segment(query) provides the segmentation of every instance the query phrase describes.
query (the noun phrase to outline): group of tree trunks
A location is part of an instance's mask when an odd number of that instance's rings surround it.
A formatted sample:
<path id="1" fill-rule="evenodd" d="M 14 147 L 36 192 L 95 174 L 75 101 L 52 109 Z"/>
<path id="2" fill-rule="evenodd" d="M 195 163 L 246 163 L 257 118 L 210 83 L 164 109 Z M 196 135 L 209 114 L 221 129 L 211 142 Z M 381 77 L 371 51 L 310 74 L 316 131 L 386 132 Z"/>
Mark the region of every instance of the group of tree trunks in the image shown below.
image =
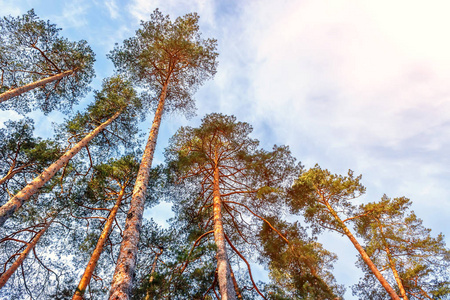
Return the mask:
<path id="1" fill-rule="evenodd" d="M 3 270 L 0 275 L 0 295 L 14 296 L 12 276 L 20 268 L 25 292 L 34 299 L 36 293 L 30 286 L 40 279 L 26 279 L 42 269 L 48 274 L 39 292 L 58 299 L 90 299 L 109 291 L 109 299 L 248 299 L 259 297 L 266 299 L 342 299 L 344 288 L 336 283 L 331 271 L 335 255 L 322 248 L 314 236 L 326 228 L 348 237 L 360 255 L 360 264 L 364 272 L 364 279 L 353 287 L 353 293 L 363 299 L 442 299 L 450 294 L 448 267 L 450 256 L 441 235 L 434 239 L 414 213 L 408 211 L 411 205 L 410 199 L 382 197 L 381 201 L 355 206 L 351 201 L 366 192 L 358 177 L 335 175 L 317 166 L 307 171 L 295 161 L 287 146 L 276 146 L 270 151 L 260 148 L 257 140 L 251 138 L 252 126 L 233 117 L 215 113 L 205 116 L 198 128 L 183 127 L 173 136 L 165 153 L 166 164 L 155 169 L 152 165 L 159 130 L 164 113 L 176 111 L 191 115 L 195 106 L 192 96 L 199 86 L 215 75 L 217 66 L 217 41 L 200 37 L 197 13 L 188 14 L 173 21 L 157 9 L 133 36 L 108 54 L 120 75 L 105 79 L 101 90 L 94 93 L 94 101 L 83 112 L 79 112 L 59 126 L 54 140 L 34 139 L 32 119 L 5 122 L 6 129 L 0 129 L 1 189 L 0 225 L 3 229 L 0 241 Z M 57 26 L 41 20 L 31 11 L 20 17 L 4 17 L 0 22 L 0 108 L 25 113 L 38 108 L 47 114 L 54 109 L 68 112 L 88 90 L 93 74 L 94 54 L 85 41 L 72 42 L 60 37 Z M 74 237 L 69 244 L 91 254 L 78 284 L 74 286 L 74 276 L 58 276 L 38 254 L 37 247 L 50 259 L 50 243 L 65 239 L 63 232 Z M 175 215 L 169 229 L 163 229 L 144 219 L 144 208 L 156 204 L 160 197 L 173 203 Z M 141 159 L 136 137 L 138 123 L 150 108 L 156 111 Z M 268 266 L 271 282 L 262 287 L 254 280 L 249 262 L 255 260 Z M 313 237 L 308 236 L 308 229 L 282 218 L 288 214 L 301 214 L 312 230 Z M 111 277 L 105 287 L 94 289 L 93 280 L 103 282 L 100 273 Z M 102 263 L 102 252 L 109 253 L 115 266 L 113 274 L 111 264 Z M 353 227 L 366 244 L 361 246 L 352 231 Z M 34 256 L 34 264 L 23 266 L 31 252 Z M 65 283 L 49 281 L 50 276 L 65 278 Z M 135 86 L 145 91 L 138 95 Z"/>

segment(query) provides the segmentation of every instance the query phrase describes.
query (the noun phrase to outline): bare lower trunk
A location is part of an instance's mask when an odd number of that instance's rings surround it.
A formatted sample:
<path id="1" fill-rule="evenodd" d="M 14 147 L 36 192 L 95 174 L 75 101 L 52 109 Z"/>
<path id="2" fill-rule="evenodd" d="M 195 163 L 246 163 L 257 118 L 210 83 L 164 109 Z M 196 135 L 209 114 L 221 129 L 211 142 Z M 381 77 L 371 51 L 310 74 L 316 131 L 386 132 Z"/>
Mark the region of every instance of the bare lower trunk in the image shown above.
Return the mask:
<path id="1" fill-rule="evenodd" d="M 116 202 L 114 206 L 111 210 L 102 232 L 99 238 L 95 249 L 86 268 L 84 273 L 74 294 L 72 300 L 82 300 L 85 291 L 87 286 L 90 282 L 91 278 L 104 247 L 106 241 L 108 237 L 118 210 L 122 201 L 125 191 L 126 185 L 124 184 L 121 189 Z"/>
<path id="2" fill-rule="evenodd" d="M 139 169 L 128 214 L 126 220 L 125 229 L 123 234 L 123 238 L 116 267 L 111 286 L 109 299 L 119 300 L 129 299 L 132 286 L 135 266 L 137 249 L 141 227 L 147 188 L 149 180 L 149 176 L 161 120 L 163 113 L 164 106 L 167 89 L 167 85 L 165 85 L 162 90 L 160 97 L 159 102 L 146 146 Z"/>
<path id="3" fill-rule="evenodd" d="M 31 90 L 45 85 L 54 81 L 59 80 L 74 73 L 74 70 L 68 70 L 52 76 L 42 79 L 26 85 L 10 90 L 0 94 L 0 103 L 5 101 L 9 99 L 20 95 Z"/>
<path id="4" fill-rule="evenodd" d="M 5 285 L 11 276 L 23 262 L 31 251 L 32 251 L 42 236 L 46 231 L 49 227 L 58 214 L 54 213 L 54 215 L 46 224 L 43 229 L 40 230 L 27 246 L 25 249 L 14 262 L 5 273 L 2 274 L 0 278 L 0 290 Z"/>
<path id="5" fill-rule="evenodd" d="M 344 232 L 353 244 L 357 251 L 360 253 L 361 257 L 375 276 L 386 291 L 392 299 L 397 300 L 401 300 L 395 291 L 390 285 L 377 268 L 363 248 L 356 239 L 344 223 L 339 217 L 332 207 L 327 203 L 326 205 L 328 209 L 336 220 L 338 221 L 342 228 Z"/>
<path id="6" fill-rule="evenodd" d="M 0 226 L 2 226 L 11 215 L 21 207 L 23 203 L 29 199 L 34 194 L 46 183 L 53 177 L 55 173 L 65 165 L 100 132 L 121 114 L 122 110 L 120 110 L 114 115 L 95 129 L 69 150 L 54 163 L 51 165 L 32 181 L 0 208 Z"/>
<path id="7" fill-rule="evenodd" d="M 216 165 L 214 171 L 213 201 L 214 236 L 217 249 L 217 253 L 216 257 L 217 261 L 217 275 L 219 284 L 219 288 L 222 300 L 236 300 L 236 295 L 232 281 L 228 257 L 226 250 L 225 235 L 224 235 L 222 215 L 221 211 L 222 209 L 222 204 L 219 185 L 220 176 L 216 160 Z"/>

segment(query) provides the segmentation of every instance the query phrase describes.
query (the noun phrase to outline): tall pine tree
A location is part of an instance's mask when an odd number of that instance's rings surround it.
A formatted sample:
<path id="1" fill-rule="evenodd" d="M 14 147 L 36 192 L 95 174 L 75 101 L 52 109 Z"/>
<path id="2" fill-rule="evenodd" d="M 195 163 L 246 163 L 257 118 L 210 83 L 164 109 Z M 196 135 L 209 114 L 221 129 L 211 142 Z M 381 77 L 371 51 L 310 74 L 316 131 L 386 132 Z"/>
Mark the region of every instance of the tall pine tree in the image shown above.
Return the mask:
<path id="1" fill-rule="evenodd" d="M 151 14 L 151 20 L 141 24 L 141 28 L 136 32 L 136 36 L 124 41 L 123 46 L 118 46 L 111 52 L 110 57 L 118 69 L 142 87 L 146 88 L 149 104 L 156 104 L 156 109 L 153 121 L 141 162 L 126 223 L 123 241 L 113 281 L 111 286 L 110 299 L 128 299 L 130 295 L 138 245 L 148 181 L 159 129 L 163 113 L 173 110 L 180 110 L 186 112 L 192 111 L 194 104 L 192 95 L 201 84 L 215 74 L 217 64 L 216 41 L 212 39 L 201 39 L 199 30 L 197 14 L 188 14 L 171 22 L 168 16 L 164 16 L 158 9 Z"/>

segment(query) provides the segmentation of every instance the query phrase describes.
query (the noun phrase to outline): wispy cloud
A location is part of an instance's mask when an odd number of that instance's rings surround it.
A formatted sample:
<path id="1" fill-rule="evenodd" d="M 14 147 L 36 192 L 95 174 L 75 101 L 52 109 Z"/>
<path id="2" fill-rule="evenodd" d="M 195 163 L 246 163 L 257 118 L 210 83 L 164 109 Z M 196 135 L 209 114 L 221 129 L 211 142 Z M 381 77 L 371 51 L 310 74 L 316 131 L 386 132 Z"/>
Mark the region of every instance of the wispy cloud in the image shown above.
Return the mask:
<path id="1" fill-rule="evenodd" d="M 119 10 L 117 5 L 115 1 L 113 0 L 105 0 L 105 2 L 104 3 L 110 14 L 110 17 L 113 19 L 117 19 L 119 16 Z"/>

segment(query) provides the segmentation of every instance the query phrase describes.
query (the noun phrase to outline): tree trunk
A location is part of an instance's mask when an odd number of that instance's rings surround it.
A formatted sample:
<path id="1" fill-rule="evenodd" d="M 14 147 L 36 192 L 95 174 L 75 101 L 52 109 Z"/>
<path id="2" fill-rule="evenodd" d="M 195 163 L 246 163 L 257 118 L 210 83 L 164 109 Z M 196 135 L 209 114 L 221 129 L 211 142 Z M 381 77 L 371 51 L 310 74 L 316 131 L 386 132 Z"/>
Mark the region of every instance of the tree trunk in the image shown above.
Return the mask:
<path id="1" fill-rule="evenodd" d="M 36 245 L 42 236 L 46 231 L 49 227 L 58 214 L 54 213 L 53 217 L 45 224 L 44 228 L 40 230 L 37 234 L 28 244 L 26 248 L 25 249 L 8 269 L 1 275 L 0 280 L 0 290 L 5 285 L 11 276 L 23 262 Z"/>
<path id="2" fill-rule="evenodd" d="M 401 295 L 404 300 L 408 300 L 408 298 L 402 282 L 395 265 L 395 262 L 392 256 L 385 236 L 384 235 L 383 229 L 381 224 L 379 220 L 377 218 L 376 220 L 378 224 L 378 227 L 380 230 L 381 235 L 385 249 L 386 254 L 388 259 L 389 265 L 392 271 Z"/>
<path id="3" fill-rule="evenodd" d="M 46 78 L 42 79 L 26 85 L 10 90 L 0 94 L 0 103 L 5 101 L 11 98 L 18 96 L 35 88 L 43 86 L 54 81 L 59 80 L 74 73 L 74 70 L 68 70 Z"/>
<path id="4" fill-rule="evenodd" d="M 328 209 L 333 216 L 338 222 L 341 226 L 344 232 L 353 244 L 356 249 L 360 254 L 363 260 L 366 264 L 392 299 L 397 300 L 401 300 L 395 291 L 390 285 L 377 268 L 363 248 L 356 239 L 344 223 L 339 217 L 332 207 L 327 203 L 329 202 L 324 201 Z"/>
<path id="5" fill-rule="evenodd" d="M 214 171 L 213 194 L 213 209 L 214 231 L 214 236 L 217 247 L 217 253 L 216 257 L 217 261 L 217 275 L 219 284 L 219 288 L 222 300 L 236 300 L 236 296 L 231 278 L 231 274 L 226 249 L 225 237 L 224 233 L 222 215 L 221 211 L 222 209 L 222 204 L 219 183 L 220 178 L 219 169 L 217 165 L 217 161 L 216 159 Z"/>
<path id="6" fill-rule="evenodd" d="M 161 247 L 159 252 L 155 254 L 155 256 L 150 273 L 149 282 L 150 287 L 151 285 L 154 280 L 154 274 L 156 271 L 158 259 L 161 254 L 162 256 L 163 251 L 163 247 L 162 249 Z M 150 300 L 150 291 L 151 290 L 147 289 L 145 300 Z"/>
<path id="7" fill-rule="evenodd" d="M 2 226 L 11 215 L 21 207 L 23 203 L 29 199 L 34 194 L 46 183 L 53 177 L 55 173 L 68 163 L 71 158 L 72 158 L 94 138 L 99 133 L 112 122 L 121 114 L 123 109 L 122 109 L 87 135 L 79 142 L 45 170 L 37 177 L 0 208 L 0 226 Z"/>
<path id="8" fill-rule="evenodd" d="M 154 119 L 140 166 L 134 188 L 129 211 L 127 217 L 118 259 L 111 286 L 109 299 L 118 299 L 122 300 L 129 299 L 132 287 L 136 258 L 137 248 L 139 240 L 145 201 L 151 166 L 164 107 L 168 82 L 163 87 Z"/>
<path id="9" fill-rule="evenodd" d="M 397 270 L 395 263 L 390 253 L 390 251 L 388 247 L 386 245 L 385 251 L 386 251 L 390 267 L 392 271 L 401 295 L 404 300 L 408 300 L 408 298 L 402 282 Z"/>
<path id="10" fill-rule="evenodd" d="M 85 291 L 87 286 L 90 282 L 91 278 L 101 254 L 103 250 L 104 245 L 108 237 L 118 210 L 122 201 L 123 197 L 125 193 L 126 183 L 121 188 L 116 202 L 114 206 L 111 210 L 98 241 L 95 249 L 90 259 L 82 277 L 76 290 L 73 296 L 72 300 L 82 300 Z"/>
<path id="11" fill-rule="evenodd" d="M 235 292 L 238 300 L 243 300 L 243 297 L 240 291 L 239 287 L 237 283 L 237 281 L 234 275 L 234 273 L 231 267 L 231 265 L 229 265 L 230 270 L 230 274 L 233 282 Z"/>

